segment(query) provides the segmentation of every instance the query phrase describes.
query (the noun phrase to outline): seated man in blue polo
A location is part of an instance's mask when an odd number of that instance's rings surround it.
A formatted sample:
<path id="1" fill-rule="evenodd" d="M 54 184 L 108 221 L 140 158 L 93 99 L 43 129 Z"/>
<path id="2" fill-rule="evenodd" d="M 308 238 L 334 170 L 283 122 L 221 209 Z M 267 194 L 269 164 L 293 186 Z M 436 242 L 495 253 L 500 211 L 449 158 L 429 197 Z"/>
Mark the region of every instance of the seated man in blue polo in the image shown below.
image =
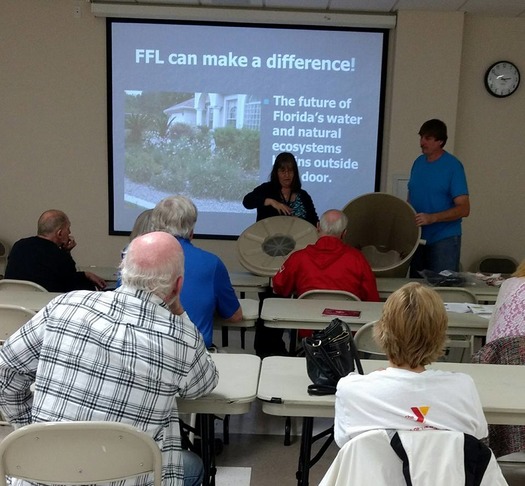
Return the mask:
<path id="1" fill-rule="evenodd" d="M 237 322 L 243 319 L 241 307 L 230 281 L 228 272 L 223 262 L 215 255 L 194 246 L 191 241 L 193 237 L 194 229 L 197 219 L 197 209 L 191 200 L 185 197 L 176 195 L 168 197 L 160 201 L 154 209 L 151 218 L 151 226 L 153 231 L 163 231 L 171 234 L 177 238 L 183 249 L 185 260 L 185 279 L 181 294 L 181 301 L 188 314 L 203 336 L 206 345 L 209 349 L 213 343 L 213 320 L 216 313 L 228 322 Z"/>

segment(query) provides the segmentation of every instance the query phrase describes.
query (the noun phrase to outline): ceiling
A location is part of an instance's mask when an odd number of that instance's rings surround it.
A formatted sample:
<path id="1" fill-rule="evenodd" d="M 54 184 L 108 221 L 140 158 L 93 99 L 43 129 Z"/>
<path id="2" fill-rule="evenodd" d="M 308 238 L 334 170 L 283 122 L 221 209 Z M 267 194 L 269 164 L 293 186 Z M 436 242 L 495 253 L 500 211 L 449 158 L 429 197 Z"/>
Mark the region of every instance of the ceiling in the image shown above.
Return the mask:
<path id="1" fill-rule="evenodd" d="M 385 13 L 393 13 L 399 10 L 455 11 L 462 11 L 471 14 L 512 17 L 525 17 L 525 0 L 91 0 L 92 3 L 107 4 L 113 4 L 118 3 L 126 5 L 163 5 L 193 7 L 212 7 L 241 8 L 271 10 L 276 10 L 280 9 L 291 10 L 339 13 L 357 13 L 362 12 Z"/>

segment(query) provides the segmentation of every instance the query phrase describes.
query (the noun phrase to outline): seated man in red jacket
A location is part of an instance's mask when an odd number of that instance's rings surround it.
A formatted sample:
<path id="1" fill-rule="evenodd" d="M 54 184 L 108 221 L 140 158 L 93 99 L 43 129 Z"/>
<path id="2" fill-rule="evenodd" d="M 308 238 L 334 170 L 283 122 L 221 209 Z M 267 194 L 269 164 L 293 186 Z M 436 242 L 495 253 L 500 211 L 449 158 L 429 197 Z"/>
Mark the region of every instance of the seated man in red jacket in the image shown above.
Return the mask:
<path id="1" fill-rule="evenodd" d="M 343 242 L 348 222 L 347 217 L 342 211 L 331 209 L 323 214 L 318 224 L 319 239 L 315 243 L 293 253 L 289 256 L 273 279 L 273 293 L 287 297 L 293 294 L 297 296 L 311 290 L 341 290 L 353 293 L 361 300 L 378 302 L 380 300 L 374 275 L 369 264 L 361 252 Z M 301 331 L 300 336 L 306 335 Z"/>

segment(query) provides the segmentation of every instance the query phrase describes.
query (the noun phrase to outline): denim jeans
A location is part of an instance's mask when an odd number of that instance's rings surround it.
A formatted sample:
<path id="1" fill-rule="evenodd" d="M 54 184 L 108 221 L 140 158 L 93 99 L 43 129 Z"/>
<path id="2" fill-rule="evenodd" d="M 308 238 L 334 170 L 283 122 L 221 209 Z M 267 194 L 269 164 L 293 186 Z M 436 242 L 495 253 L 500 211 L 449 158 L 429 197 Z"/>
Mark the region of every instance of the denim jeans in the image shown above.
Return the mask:
<path id="1" fill-rule="evenodd" d="M 181 450 L 182 454 L 184 474 L 184 486 L 200 486 L 202 483 L 204 475 L 204 470 L 202 461 L 200 457 L 196 454 L 190 451 L 186 450 Z"/>
<path id="2" fill-rule="evenodd" d="M 410 274 L 410 278 L 422 278 L 418 272 L 422 270 L 430 270 L 438 273 L 444 270 L 448 270 L 458 272 L 459 270 L 461 242 L 461 236 L 453 236 L 429 245 L 419 245 L 411 261 Z"/>

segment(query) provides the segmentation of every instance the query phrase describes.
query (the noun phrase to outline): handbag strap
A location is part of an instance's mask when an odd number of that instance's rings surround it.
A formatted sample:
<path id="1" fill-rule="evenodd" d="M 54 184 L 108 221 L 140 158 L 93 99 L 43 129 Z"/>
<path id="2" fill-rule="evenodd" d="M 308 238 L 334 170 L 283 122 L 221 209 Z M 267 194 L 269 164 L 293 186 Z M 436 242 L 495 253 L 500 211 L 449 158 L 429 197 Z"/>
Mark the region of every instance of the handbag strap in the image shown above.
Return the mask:
<path id="1" fill-rule="evenodd" d="M 361 363 L 356 345 L 352 335 L 350 331 L 350 345 L 352 354 L 358 373 L 362 375 L 364 374 L 364 371 Z"/>
<path id="2" fill-rule="evenodd" d="M 354 341 L 352 332 L 349 325 L 344 321 L 337 319 L 346 329 L 349 334 L 349 341 L 351 352 L 355 366 L 359 374 L 363 375 L 364 371 L 360 360 L 357 348 Z"/>
<path id="3" fill-rule="evenodd" d="M 336 388 L 335 386 L 327 385 L 319 385 L 313 384 L 308 386 L 307 390 L 309 395 L 319 396 L 328 395 L 334 395 L 336 392 Z"/>

